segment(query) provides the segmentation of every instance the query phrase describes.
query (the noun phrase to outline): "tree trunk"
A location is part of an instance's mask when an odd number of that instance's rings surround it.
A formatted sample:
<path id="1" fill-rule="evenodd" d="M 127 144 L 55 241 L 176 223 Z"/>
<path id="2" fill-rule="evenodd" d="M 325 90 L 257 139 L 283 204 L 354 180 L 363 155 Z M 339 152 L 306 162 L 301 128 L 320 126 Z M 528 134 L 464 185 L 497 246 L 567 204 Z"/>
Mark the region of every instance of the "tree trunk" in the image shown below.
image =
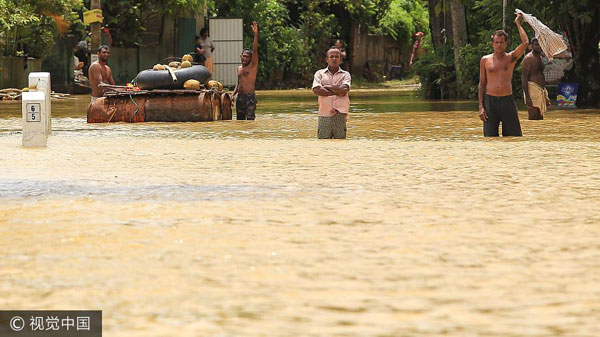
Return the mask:
<path id="1" fill-rule="evenodd" d="M 453 44 L 456 74 L 457 78 L 457 97 L 465 97 L 467 89 L 464 83 L 464 73 L 460 66 L 459 57 L 460 48 L 467 44 L 467 37 L 465 13 L 464 5 L 462 0 L 451 0 L 450 5 L 451 9 L 451 13 L 453 37 Z"/>
<path id="2" fill-rule="evenodd" d="M 577 105 L 585 106 L 598 105 L 600 102 L 600 59 L 598 51 L 598 45 L 600 41 L 600 10 L 597 10 L 591 22 L 582 24 L 579 20 L 572 20 L 565 27 L 569 38 L 569 42 L 572 49 L 574 66 L 567 78 L 569 81 L 578 82 L 579 86 Z"/>
<path id="3" fill-rule="evenodd" d="M 432 36 L 432 41 L 436 52 L 441 52 L 444 47 L 444 36 L 448 37 L 452 35 L 452 29 L 450 13 L 447 13 L 444 7 L 445 7 L 447 0 L 428 0 L 428 7 L 430 23 L 430 29 Z M 442 33 L 443 29 L 446 32 Z"/>
<path id="4" fill-rule="evenodd" d="M 91 33 L 91 48 L 92 54 L 96 54 L 99 47 L 100 47 L 101 41 L 101 35 L 100 31 L 101 27 L 101 23 L 99 22 L 95 22 L 90 25 Z M 101 0 L 91 0 L 91 9 L 101 9 Z"/>
<path id="5" fill-rule="evenodd" d="M 511 14 L 514 10 L 512 7 L 512 0 L 503 0 L 503 17 L 502 28 L 508 35 L 507 45 L 510 47 L 511 43 L 512 37 L 511 33 L 513 25 L 513 19 L 512 21 L 513 16 Z"/>

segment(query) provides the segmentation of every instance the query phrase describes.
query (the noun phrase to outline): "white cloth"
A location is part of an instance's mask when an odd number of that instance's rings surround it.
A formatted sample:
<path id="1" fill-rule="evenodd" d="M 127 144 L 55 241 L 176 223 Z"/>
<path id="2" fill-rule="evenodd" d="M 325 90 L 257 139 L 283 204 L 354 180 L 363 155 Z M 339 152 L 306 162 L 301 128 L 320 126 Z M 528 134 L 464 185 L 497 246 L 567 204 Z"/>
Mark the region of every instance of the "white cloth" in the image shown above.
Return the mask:
<path id="1" fill-rule="evenodd" d="M 573 61 L 569 54 L 567 58 L 560 58 L 555 55 L 555 58 L 552 60 L 542 57 L 542 60 L 544 64 L 544 68 L 543 72 L 546 82 L 549 83 L 557 82 L 563 78 L 566 71 L 571 70 L 573 65 Z"/>
<path id="2" fill-rule="evenodd" d="M 209 36 L 205 39 L 200 38 L 199 40 L 199 43 L 202 49 L 203 49 L 203 53 L 206 59 L 209 59 L 212 55 L 212 50 L 214 47 L 214 46 Z"/>
<path id="3" fill-rule="evenodd" d="M 76 77 L 81 76 L 83 75 L 83 71 L 80 69 L 76 70 L 74 70 L 74 76 Z M 74 67 L 76 67 L 78 66 L 80 62 L 78 57 L 74 55 L 73 58 L 74 63 Z"/>
<path id="4" fill-rule="evenodd" d="M 535 37 L 537 38 L 541 48 L 548 59 L 552 59 L 555 55 L 567 50 L 567 46 L 563 40 L 561 35 L 554 32 L 535 17 L 520 10 L 516 8 L 515 12 L 522 15 L 524 20 L 532 27 L 535 32 Z"/>
<path id="5" fill-rule="evenodd" d="M 538 108 L 540 110 L 540 114 L 543 116 L 547 110 L 547 108 L 550 103 L 550 98 L 549 100 L 547 89 L 541 86 L 537 83 L 532 81 L 528 81 L 528 87 L 529 95 L 534 107 Z M 527 104 L 526 95 L 524 95 L 525 104 Z"/>

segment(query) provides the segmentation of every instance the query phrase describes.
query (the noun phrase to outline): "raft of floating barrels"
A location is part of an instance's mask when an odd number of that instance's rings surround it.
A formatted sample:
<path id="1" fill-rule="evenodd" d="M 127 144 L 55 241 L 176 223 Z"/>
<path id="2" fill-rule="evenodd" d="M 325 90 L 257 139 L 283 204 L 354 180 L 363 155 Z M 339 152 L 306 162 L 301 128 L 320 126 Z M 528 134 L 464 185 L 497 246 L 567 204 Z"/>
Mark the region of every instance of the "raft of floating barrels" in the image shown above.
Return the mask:
<path id="1" fill-rule="evenodd" d="M 209 79 L 211 75 L 207 68 L 201 65 L 193 65 L 191 55 L 185 55 L 180 62 L 172 62 L 168 65 L 155 65 L 152 70 L 145 70 L 139 73 L 135 81 L 135 85 L 130 83 L 126 86 L 107 86 L 103 97 L 99 98 L 89 106 L 87 114 L 87 123 L 126 122 L 192 122 L 226 120 L 232 120 L 232 102 L 231 95 L 224 91 L 223 85 L 217 81 Z"/>

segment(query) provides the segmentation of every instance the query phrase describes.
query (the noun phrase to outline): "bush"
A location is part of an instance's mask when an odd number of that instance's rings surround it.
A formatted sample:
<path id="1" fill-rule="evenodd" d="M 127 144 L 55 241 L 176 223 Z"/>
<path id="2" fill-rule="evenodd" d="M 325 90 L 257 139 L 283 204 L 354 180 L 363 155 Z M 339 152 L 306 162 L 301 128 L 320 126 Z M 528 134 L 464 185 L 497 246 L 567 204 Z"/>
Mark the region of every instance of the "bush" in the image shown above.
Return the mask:
<path id="1" fill-rule="evenodd" d="M 302 1 L 276 0 L 257 0 L 252 2 L 243 0 L 208 1 L 209 16 L 220 17 L 242 17 L 244 24 L 245 47 L 251 47 L 253 35 L 249 25 L 256 20 L 259 24 L 259 54 L 260 60 L 258 68 L 257 88 L 293 88 L 310 86 L 314 72 L 326 66 L 325 55 L 334 37 L 346 36 L 353 22 L 360 23 L 379 34 L 391 36 L 398 39 L 399 43 L 410 45 L 410 36 L 416 29 L 425 31 L 428 24 L 428 13 L 421 0 L 368 0 L 364 1 L 344 0 L 310 0 Z M 345 32 L 341 32 L 342 23 L 348 23 L 344 26 Z"/>
<path id="2" fill-rule="evenodd" d="M 478 94 L 478 89 L 480 70 L 480 61 L 483 56 L 491 53 L 491 48 L 489 43 L 479 43 L 481 44 L 474 45 L 468 44 L 461 48 L 459 54 L 459 63 L 463 73 L 464 86 L 467 87 L 462 91 L 467 94 L 467 98 L 476 98 Z"/>
<path id="3" fill-rule="evenodd" d="M 393 0 L 390 4 L 388 9 L 379 23 L 381 32 L 386 35 L 390 36 L 396 40 L 409 45 L 412 43 L 412 34 L 418 31 L 427 31 L 428 25 L 428 12 L 423 3 L 417 1 L 397 0 Z"/>
<path id="4" fill-rule="evenodd" d="M 445 61 L 443 53 L 436 53 L 433 48 L 425 47 L 423 54 L 419 56 L 414 64 L 413 69 L 419 76 L 421 83 L 421 92 L 423 97 L 429 99 L 442 99 L 456 96 L 456 74 L 451 50 L 446 53 L 446 59 Z M 431 46 L 432 44 L 427 41 L 424 46 Z"/>
<path id="5" fill-rule="evenodd" d="M 12 56 L 28 56 L 42 58 L 49 52 L 54 44 L 59 31 L 63 33 L 69 29 L 70 24 L 80 22 L 79 17 L 73 13 L 81 8 L 81 0 L 57 0 L 37 1 L 15 0 L 0 0 L 0 43 L 3 55 Z"/>

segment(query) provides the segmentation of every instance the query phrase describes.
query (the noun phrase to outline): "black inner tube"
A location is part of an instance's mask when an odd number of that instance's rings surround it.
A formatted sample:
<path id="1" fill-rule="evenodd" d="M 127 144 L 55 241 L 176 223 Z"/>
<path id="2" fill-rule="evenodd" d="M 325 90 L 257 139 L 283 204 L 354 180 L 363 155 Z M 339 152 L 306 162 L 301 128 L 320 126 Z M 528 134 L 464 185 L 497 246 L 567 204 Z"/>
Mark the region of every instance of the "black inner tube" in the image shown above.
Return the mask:
<path id="1" fill-rule="evenodd" d="M 178 69 L 173 71 L 177 79 L 174 83 L 174 81 L 168 70 L 145 70 L 140 72 L 137 76 L 136 83 L 139 88 L 144 90 L 155 89 L 183 89 L 183 84 L 190 79 L 198 80 L 200 83 L 205 84 L 211 79 L 211 73 L 207 68 L 201 65 L 195 65 L 190 67 Z"/>

